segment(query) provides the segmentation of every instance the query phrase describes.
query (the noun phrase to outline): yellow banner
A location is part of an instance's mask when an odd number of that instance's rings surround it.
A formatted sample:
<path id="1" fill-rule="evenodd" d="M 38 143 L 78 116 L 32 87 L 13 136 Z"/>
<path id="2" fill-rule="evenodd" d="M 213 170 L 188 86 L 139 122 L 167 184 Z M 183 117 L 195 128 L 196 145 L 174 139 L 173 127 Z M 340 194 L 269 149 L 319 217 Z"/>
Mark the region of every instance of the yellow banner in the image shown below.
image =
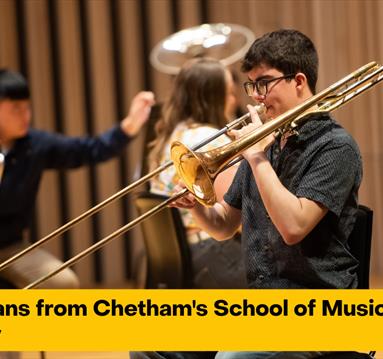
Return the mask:
<path id="1" fill-rule="evenodd" d="M 56 351 L 115 351 L 138 350 L 229 350 L 301 351 L 315 350 L 330 351 L 334 350 L 355 351 L 383 350 L 383 290 L 0 290 L 0 350 L 33 351 L 37 350 Z"/>

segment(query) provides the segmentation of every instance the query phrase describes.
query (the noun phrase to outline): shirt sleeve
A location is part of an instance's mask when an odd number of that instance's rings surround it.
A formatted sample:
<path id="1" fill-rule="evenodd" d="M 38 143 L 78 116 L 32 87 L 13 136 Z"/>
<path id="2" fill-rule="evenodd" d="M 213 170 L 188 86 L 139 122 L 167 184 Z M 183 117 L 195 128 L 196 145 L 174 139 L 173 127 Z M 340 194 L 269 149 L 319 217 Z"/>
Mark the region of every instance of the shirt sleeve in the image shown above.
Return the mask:
<path id="1" fill-rule="evenodd" d="M 121 129 L 119 125 L 96 137 L 70 137 L 59 134 L 49 133 L 44 133 L 44 140 L 40 145 L 40 150 L 44 152 L 45 158 L 45 168 L 75 168 L 87 164 L 93 164 L 107 160 L 120 154 L 130 139 Z"/>
<path id="2" fill-rule="evenodd" d="M 242 161 L 234 177 L 233 181 L 224 197 L 225 202 L 231 206 L 237 209 L 242 210 L 242 193 L 244 186 L 246 175 L 246 171 L 247 163 L 246 161 Z"/>
<path id="3" fill-rule="evenodd" d="M 339 216 L 353 188 L 359 186 L 362 174 L 360 154 L 351 146 L 347 145 L 329 146 L 321 150 L 313 160 L 309 170 L 303 177 L 295 195 L 313 200 L 322 204 L 332 212 Z"/>

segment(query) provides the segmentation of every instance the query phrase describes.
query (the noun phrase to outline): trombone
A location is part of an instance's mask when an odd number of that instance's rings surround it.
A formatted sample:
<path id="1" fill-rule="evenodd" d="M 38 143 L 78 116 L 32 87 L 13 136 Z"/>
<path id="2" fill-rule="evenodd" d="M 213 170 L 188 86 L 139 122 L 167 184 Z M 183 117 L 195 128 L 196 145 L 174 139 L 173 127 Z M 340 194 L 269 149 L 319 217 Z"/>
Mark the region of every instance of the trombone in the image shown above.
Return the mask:
<path id="1" fill-rule="evenodd" d="M 14 262 L 34 249 L 42 245 L 52 239 L 64 233 L 77 224 L 97 213 L 106 206 L 119 199 L 131 192 L 136 188 L 144 184 L 157 175 L 169 167 L 173 165 L 173 161 L 168 161 L 149 173 L 127 186 L 93 207 L 84 212 L 77 217 L 71 220 L 31 245 L 14 255 L 0 264 L 0 271 L 4 269 Z M 234 120 L 212 135 L 193 146 L 191 150 L 196 151 L 217 138 L 249 120 L 251 115 L 248 113 Z M 262 104 L 254 106 L 260 117 L 265 111 L 265 106 Z M 0 164 L 1 166 L 2 155 L 0 152 Z M 126 233 L 125 231 L 120 234 Z"/>
<path id="2" fill-rule="evenodd" d="M 319 93 L 281 115 L 231 143 L 207 152 L 196 152 L 179 142 L 174 142 L 171 147 L 171 157 L 176 167 L 178 174 L 186 187 L 196 198 L 199 202 L 206 206 L 211 206 L 217 201 L 213 185 L 214 181 L 218 174 L 226 168 L 244 151 L 270 134 L 275 132 L 282 134 L 287 131 L 295 131 L 303 123 L 308 120 L 308 115 L 321 112 L 330 112 L 342 106 L 379 82 L 383 79 L 383 67 L 375 62 L 370 62 Z"/>
<path id="3" fill-rule="evenodd" d="M 270 134 L 276 132 L 282 133 L 289 130 L 293 130 L 309 119 L 307 115 L 320 112 L 330 112 L 344 105 L 378 83 L 383 79 L 383 67 L 374 61 L 363 66 L 314 96 L 308 99 L 298 106 L 271 120 L 244 136 L 228 144 L 206 152 L 196 152 L 194 151 L 249 118 L 249 113 L 229 124 L 213 137 L 203 141 L 192 149 L 188 148 L 180 142 L 173 143 L 171 147 L 171 157 L 178 174 L 185 184 L 186 188 L 172 196 L 168 199 L 91 246 L 65 262 L 55 270 L 28 285 L 23 289 L 31 289 L 68 267 L 74 264 L 84 257 L 103 247 L 114 238 L 126 232 L 138 224 L 161 210 L 172 202 L 191 192 L 200 203 L 209 206 L 213 205 L 216 201 L 213 185 L 215 179 L 219 173 L 236 161 L 242 152 Z M 158 168 L 66 224 L 1 264 L 0 270 L 30 251 L 44 243 L 48 240 L 57 236 L 82 220 L 97 212 L 107 204 L 124 195 L 170 166 L 173 162 L 168 162 Z"/>

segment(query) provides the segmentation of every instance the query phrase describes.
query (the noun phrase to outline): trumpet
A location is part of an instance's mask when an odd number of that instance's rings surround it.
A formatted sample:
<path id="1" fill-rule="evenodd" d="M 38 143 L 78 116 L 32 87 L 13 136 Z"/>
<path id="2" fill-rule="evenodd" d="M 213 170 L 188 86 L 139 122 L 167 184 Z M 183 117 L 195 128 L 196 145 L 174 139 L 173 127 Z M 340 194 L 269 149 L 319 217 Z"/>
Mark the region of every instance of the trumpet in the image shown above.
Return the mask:
<path id="1" fill-rule="evenodd" d="M 191 149 L 179 142 L 174 142 L 171 147 L 171 154 L 172 162 L 168 162 L 84 213 L 4 262 L 0 266 L 0 270 L 30 251 L 51 239 L 61 234 L 82 220 L 97 212 L 111 202 L 121 197 L 161 172 L 165 169 L 174 164 L 177 172 L 184 183 L 186 188 L 150 210 L 65 262 L 55 270 L 38 279 L 23 289 L 31 289 L 88 255 L 103 247 L 113 239 L 121 235 L 188 193 L 192 193 L 198 201 L 207 206 L 213 205 L 216 201 L 213 184 L 218 174 L 241 157 L 241 153 L 270 134 L 277 132 L 282 133 L 286 131 L 296 130 L 303 123 L 309 120 L 309 114 L 321 112 L 330 112 L 341 107 L 378 83 L 383 79 L 383 67 L 375 62 L 371 62 L 358 69 L 319 93 L 313 96 L 294 108 L 260 126 L 255 130 L 228 144 L 206 152 L 196 152 L 197 149 L 250 118 L 250 114 L 245 115 L 234 121 L 221 130 L 212 138 L 207 139 Z"/>

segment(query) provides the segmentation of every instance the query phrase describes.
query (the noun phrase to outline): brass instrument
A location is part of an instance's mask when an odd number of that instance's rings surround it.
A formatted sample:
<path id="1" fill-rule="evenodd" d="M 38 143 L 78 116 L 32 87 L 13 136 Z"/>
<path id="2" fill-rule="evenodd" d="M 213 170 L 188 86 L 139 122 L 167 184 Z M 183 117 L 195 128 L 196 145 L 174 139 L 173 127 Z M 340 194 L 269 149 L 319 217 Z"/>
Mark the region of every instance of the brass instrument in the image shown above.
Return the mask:
<path id="1" fill-rule="evenodd" d="M 324 90 L 308 99 L 298 106 L 267 122 L 252 132 L 228 144 L 206 152 L 199 153 L 189 149 L 181 143 L 177 142 L 172 144 L 171 155 L 177 171 L 187 187 L 183 190 L 106 237 L 64 263 L 55 270 L 25 287 L 24 289 L 34 288 L 39 284 L 102 247 L 114 238 L 126 232 L 147 218 L 153 215 L 172 202 L 180 198 L 190 191 L 200 202 L 206 205 L 212 205 L 215 201 L 213 183 L 217 175 L 237 158 L 245 150 L 275 131 L 282 132 L 295 129 L 301 124 L 308 119 L 307 115 L 320 112 L 330 112 L 344 105 L 381 81 L 383 68 L 374 61 L 360 68 Z M 43 242 L 60 234 L 78 222 L 99 210 L 111 201 L 120 197 L 171 165 L 167 163 L 124 189 L 52 233 L 27 249 L 36 247 Z M 0 270 L 26 252 L 25 250 L 1 264 Z M 249 113 L 233 122 L 237 124 L 250 117 Z"/>
<path id="2" fill-rule="evenodd" d="M 307 119 L 307 115 L 320 112 L 329 112 L 343 105 L 383 79 L 382 73 L 383 67 L 375 62 L 371 62 L 319 93 L 313 96 L 298 106 L 288 111 L 233 142 L 207 152 L 196 152 L 179 142 L 174 142 L 171 147 L 171 157 L 176 166 L 177 172 L 188 190 L 195 196 L 198 201 L 206 206 L 211 206 L 217 201 L 213 185 L 215 179 L 227 166 L 231 162 L 244 151 L 267 136 L 276 131 L 282 133 L 296 128 Z"/>
<path id="3" fill-rule="evenodd" d="M 159 71 L 167 74 L 176 75 L 186 61 L 198 57 L 210 57 L 219 60 L 224 66 L 228 66 L 236 62 L 242 58 L 252 43 L 255 39 L 254 33 L 249 29 L 241 25 L 226 23 L 217 23 L 213 24 L 204 24 L 179 31 L 169 36 L 158 43 L 152 50 L 150 54 L 150 61 L 153 67 Z"/>
<path id="4" fill-rule="evenodd" d="M 0 264 L 0 271 L 8 266 L 23 256 L 54 238 L 64 233 L 77 224 L 97 213 L 102 209 L 116 200 L 121 198 L 131 192 L 138 187 L 144 184 L 157 175 L 169 167 L 173 165 L 173 161 L 168 161 L 151 172 L 117 192 L 113 195 L 86 211 L 77 217 L 71 220 L 44 237 L 14 255 Z M 126 232 L 141 221 L 149 217 L 149 214 L 145 214 L 139 217 L 139 222 L 132 221 L 125 226 L 98 242 L 70 260 L 75 262 L 70 262 L 65 268 L 73 264 L 86 255 L 91 253 L 105 245 L 111 239 Z M 204 146 L 220 136 L 241 125 L 245 124 L 250 118 L 250 114 L 248 113 L 234 120 L 221 129 L 216 133 L 203 140 L 194 146 L 192 150 L 196 150 Z M 262 117 L 265 111 L 265 107 L 263 104 L 255 105 L 255 109 Z M 161 209 L 167 205 L 172 201 L 166 201 L 166 204 L 162 205 L 160 209 Z M 0 152 L 0 162 L 2 160 Z"/>

